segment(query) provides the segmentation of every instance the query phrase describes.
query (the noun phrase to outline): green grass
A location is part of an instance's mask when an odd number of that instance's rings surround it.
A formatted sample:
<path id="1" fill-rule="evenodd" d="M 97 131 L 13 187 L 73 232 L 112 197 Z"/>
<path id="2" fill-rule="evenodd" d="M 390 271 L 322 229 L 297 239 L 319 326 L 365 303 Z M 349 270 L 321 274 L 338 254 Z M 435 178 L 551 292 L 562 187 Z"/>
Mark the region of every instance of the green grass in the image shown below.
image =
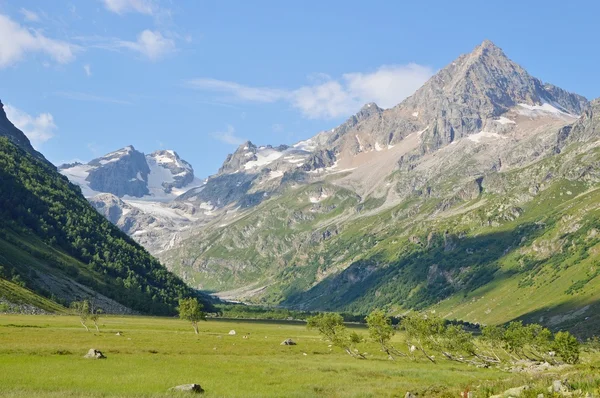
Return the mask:
<path id="1" fill-rule="evenodd" d="M 369 354 L 367 360 L 355 360 L 336 348 L 331 349 L 312 331 L 308 331 L 302 323 L 287 323 L 210 320 L 200 324 L 200 333 L 197 337 L 188 323 L 177 319 L 141 317 L 105 317 L 100 320 L 100 333 L 87 332 L 80 326 L 77 318 L 68 316 L 45 316 L 1 315 L 0 320 L 0 397 L 121 396 L 168 396 L 167 389 L 178 384 L 197 383 L 204 388 L 208 397 L 403 397 L 406 391 L 422 391 L 421 396 L 458 396 L 462 389 L 493 391 L 523 384 L 529 378 L 492 369 L 479 369 L 445 361 L 434 365 L 422 360 L 415 362 L 405 359 L 390 361 L 371 343 L 363 347 Z M 82 357 L 91 347 L 100 350 L 107 356 L 106 360 L 87 360 Z M 289 337 L 298 342 L 298 346 L 281 346 L 280 342 Z M 236 336 L 227 335 L 232 328 L 238 332 Z M 365 336 L 366 329 L 356 329 Z M 401 347 L 400 336 L 396 342 Z"/>
<path id="2" fill-rule="evenodd" d="M 5 280 L 0 278 L 0 298 L 3 298 L 15 304 L 29 304 L 49 312 L 56 313 L 66 313 L 67 309 L 53 301 L 52 301 L 41 296 L 30 290 Z"/>

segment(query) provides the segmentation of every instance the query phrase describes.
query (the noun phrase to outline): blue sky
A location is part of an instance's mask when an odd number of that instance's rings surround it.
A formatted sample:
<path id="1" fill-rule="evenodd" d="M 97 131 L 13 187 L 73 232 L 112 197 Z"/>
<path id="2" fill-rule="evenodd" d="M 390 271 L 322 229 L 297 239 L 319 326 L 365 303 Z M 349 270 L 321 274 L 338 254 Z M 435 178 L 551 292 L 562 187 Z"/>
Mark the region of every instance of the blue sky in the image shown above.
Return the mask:
<path id="1" fill-rule="evenodd" d="M 493 41 L 535 77 L 591 98 L 600 97 L 599 60 L 597 22 L 600 6 L 596 1 L 455 1 L 300 1 L 104 0 L 66 1 L 0 0 L 0 96 L 10 117 L 30 136 L 35 146 L 56 164 L 77 159 L 86 161 L 129 144 L 146 153 L 159 149 L 173 149 L 192 164 L 200 178 L 215 173 L 227 154 L 246 138 L 258 144 L 293 143 L 339 124 L 366 102 L 374 101 L 386 108 L 395 105 L 421 85 L 430 75 L 487 38 Z"/>

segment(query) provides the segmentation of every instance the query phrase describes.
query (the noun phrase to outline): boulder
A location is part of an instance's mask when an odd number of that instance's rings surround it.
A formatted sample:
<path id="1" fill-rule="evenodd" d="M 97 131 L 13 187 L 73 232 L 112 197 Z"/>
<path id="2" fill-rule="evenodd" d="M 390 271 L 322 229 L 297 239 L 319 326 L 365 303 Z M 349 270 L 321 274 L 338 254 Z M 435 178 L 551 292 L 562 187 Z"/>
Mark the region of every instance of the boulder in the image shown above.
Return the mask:
<path id="1" fill-rule="evenodd" d="M 180 385 L 170 388 L 169 391 L 174 392 L 179 392 L 198 393 L 203 393 L 204 391 L 200 385 L 198 384 L 183 384 L 185 385 Z"/>
<path id="2" fill-rule="evenodd" d="M 106 359 L 102 352 L 92 348 L 88 352 L 84 357 L 84 358 L 89 359 Z"/>
<path id="3" fill-rule="evenodd" d="M 291 339 L 287 338 L 289 339 L 284 340 L 280 345 L 297 345 L 297 343 Z"/>
<path id="4" fill-rule="evenodd" d="M 524 386 L 512 388 L 505 391 L 503 394 L 504 397 L 519 397 L 522 395 L 523 391 L 528 390 L 531 388 L 525 384 Z"/>
<path id="5" fill-rule="evenodd" d="M 566 382 L 564 382 L 560 380 L 554 380 L 551 387 L 547 388 L 550 393 L 554 392 L 555 393 L 566 393 L 570 391 L 570 389 Z"/>
<path id="6" fill-rule="evenodd" d="M 236 331 L 234 330 L 230 330 L 228 334 L 231 335 L 236 335 Z"/>

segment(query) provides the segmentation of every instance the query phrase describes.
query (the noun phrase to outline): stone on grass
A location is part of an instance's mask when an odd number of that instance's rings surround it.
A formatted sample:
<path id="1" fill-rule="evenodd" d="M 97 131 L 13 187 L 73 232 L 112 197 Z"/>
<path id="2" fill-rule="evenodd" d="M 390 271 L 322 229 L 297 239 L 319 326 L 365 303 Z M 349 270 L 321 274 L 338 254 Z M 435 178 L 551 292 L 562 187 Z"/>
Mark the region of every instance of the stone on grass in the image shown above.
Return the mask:
<path id="1" fill-rule="evenodd" d="M 228 334 L 231 335 L 236 335 L 236 331 L 234 330 L 230 330 Z"/>
<path id="2" fill-rule="evenodd" d="M 524 386 L 512 388 L 505 391 L 503 394 L 504 397 L 520 397 L 523 393 L 525 390 L 529 390 L 530 388 L 529 386 L 525 385 Z"/>
<path id="3" fill-rule="evenodd" d="M 291 339 L 287 338 L 289 339 L 284 340 L 280 345 L 297 345 L 297 343 Z"/>
<path id="4" fill-rule="evenodd" d="M 170 388 L 169 391 L 176 392 L 180 392 L 199 393 L 203 393 L 204 391 L 199 384 L 183 384 L 185 385 L 180 385 Z"/>
<path id="5" fill-rule="evenodd" d="M 104 359 L 106 358 L 103 354 L 102 352 L 92 348 L 88 352 L 84 357 L 84 358 L 89 359 Z"/>
<path id="6" fill-rule="evenodd" d="M 404 397 L 405 398 L 416 398 L 416 395 L 415 394 L 411 392 L 407 392 Z"/>

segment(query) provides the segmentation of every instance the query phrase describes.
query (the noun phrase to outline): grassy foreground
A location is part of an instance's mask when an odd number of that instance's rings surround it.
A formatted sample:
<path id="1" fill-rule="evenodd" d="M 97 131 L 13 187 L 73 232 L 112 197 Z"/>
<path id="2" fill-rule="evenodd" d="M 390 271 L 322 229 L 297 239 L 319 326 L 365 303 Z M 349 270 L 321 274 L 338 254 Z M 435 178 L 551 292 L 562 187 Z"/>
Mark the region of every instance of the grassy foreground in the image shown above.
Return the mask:
<path id="1" fill-rule="evenodd" d="M 492 391 L 522 384 L 531 379 L 523 375 L 515 375 L 493 369 L 480 369 L 443 361 L 435 365 L 422 361 L 412 362 L 408 360 L 389 361 L 374 345 L 365 345 L 369 360 L 356 360 L 335 348 L 331 349 L 314 332 L 306 330 L 304 324 L 211 320 L 200 324 L 200 333 L 197 337 L 188 323 L 177 319 L 141 317 L 105 317 L 100 320 L 100 333 L 86 332 L 79 324 L 78 318 L 67 316 L 42 316 L 0 315 L 0 397 L 43 396 L 55 397 L 106 396 L 170 396 L 166 389 L 179 384 L 198 383 L 205 389 L 207 397 L 265 397 L 269 396 L 292 397 L 322 396 L 343 397 L 361 397 L 404 396 L 407 390 L 420 392 L 420 396 L 458 396 L 464 389 Z M 87 360 L 82 357 L 91 347 L 100 350 L 108 357 L 104 360 Z M 280 346 L 281 341 L 287 338 L 295 339 L 297 346 Z M 238 333 L 234 336 L 227 335 L 232 328 Z M 358 331 L 366 335 L 365 329 Z"/>

